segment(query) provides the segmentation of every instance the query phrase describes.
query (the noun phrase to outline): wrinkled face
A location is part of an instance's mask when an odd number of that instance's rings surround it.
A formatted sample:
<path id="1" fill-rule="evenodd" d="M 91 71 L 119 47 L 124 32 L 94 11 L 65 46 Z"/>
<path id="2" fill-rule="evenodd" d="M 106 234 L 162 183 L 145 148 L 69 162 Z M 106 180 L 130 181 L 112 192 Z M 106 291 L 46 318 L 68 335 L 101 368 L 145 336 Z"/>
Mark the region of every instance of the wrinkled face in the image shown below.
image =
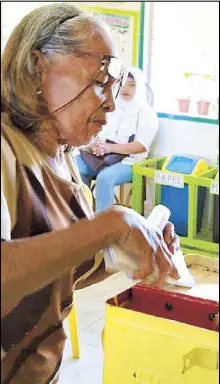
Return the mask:
<path id="1" fill-rule="evenodd" d="M 93 82 L 79 97 L 59 112 L 54 115 L 55 123 L 61 139 L 64 139 L 69 145 L 78 146 L 89 143 L 91 139 L 99 133 L 102 127 L 106 122 L 106 113 L 114 110 L 115 106 L 112 91 L 112 86 L 115 79 L 108 75 L 107 69 L 102 75 L 99 75 L 97 81 Z M 100 72 L 102 56 L 77 57 L 79 56 L 58 54 L 48 70 L 42 72 L 42 88 L 44 101 L 46 102 L 50 113 L 54 111 L 75 97 L 81 92 L 95 79 Z M 113 56 L 118 56 L 110 39 L 104 31 L 100 30 L 101 31 L 89 39 L 88 46 L 85 53 L 98 53 Z"/>
<path id="2" fill-rule="evenodd" d="M 132 78 L 128 76 L 127 80 L 124 86 L 122 87 L 121 88 L 120 92 L 120 96 L 123 100 L 127 101 L 131 101 L 134 97 L 136 90 L 136 86 L 135 82 Z"/>

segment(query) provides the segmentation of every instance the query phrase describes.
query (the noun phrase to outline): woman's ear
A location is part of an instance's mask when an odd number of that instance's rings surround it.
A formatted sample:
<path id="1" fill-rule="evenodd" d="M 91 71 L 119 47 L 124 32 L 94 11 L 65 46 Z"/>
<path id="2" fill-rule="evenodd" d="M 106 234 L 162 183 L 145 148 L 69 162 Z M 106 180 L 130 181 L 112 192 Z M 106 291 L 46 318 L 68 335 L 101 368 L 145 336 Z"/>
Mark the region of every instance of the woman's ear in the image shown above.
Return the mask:
<path id="1" fill-rule="evenodd" d="M 36 71 L 39 75 L 40 74 L 43 72 L 48 70 L 49 68 L 49 67 L 48 63 L 46 59 L 40 51 L 36 50 L 33 53 L 35 63 L 36 67 Z"/>

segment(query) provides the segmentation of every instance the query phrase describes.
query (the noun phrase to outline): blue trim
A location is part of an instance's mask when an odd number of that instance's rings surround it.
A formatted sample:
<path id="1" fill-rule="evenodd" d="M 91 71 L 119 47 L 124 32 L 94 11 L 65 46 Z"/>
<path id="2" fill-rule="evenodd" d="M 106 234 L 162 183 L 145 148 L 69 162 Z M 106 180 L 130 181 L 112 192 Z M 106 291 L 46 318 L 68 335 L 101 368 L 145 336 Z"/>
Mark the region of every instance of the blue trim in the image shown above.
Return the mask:
<path id="1" fill-rule="evenodd" d="M 219 125 L 219 120 L 217 119 L 213 119 L 202 117 L 198 117 L 183 115 L 172 114 L 159 112 L 157 114 L 158 118 L 163 118 L 175 120 L 179 120 L 196 122 L 201 123 L 212 124 Z"/>

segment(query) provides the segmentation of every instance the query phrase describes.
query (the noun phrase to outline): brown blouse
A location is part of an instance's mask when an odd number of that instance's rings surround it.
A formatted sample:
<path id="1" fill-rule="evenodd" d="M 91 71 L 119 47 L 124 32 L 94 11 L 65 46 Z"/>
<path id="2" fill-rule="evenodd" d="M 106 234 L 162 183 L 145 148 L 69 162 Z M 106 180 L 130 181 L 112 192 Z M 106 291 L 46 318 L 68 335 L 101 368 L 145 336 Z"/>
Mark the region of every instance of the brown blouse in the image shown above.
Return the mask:
<path id="1" fill-rule="evenodd" d="M 84 217 L 92 217 L 93 213 L 88 202 L 84 188 L 74 158 L 70 154 L 66 154 L 66 160 L 72 176 L 72 183 L 59 178 L 47 164 L 43 155 L 23 134 L 8 124 L 6 120 L 2 124 L 2 166 L 1 208 L 2 230 L 1 236 L 2 240 L 17 239 L 36 235 L 68 227 L 71 223 Z M 80 280 L 84 279 L 97 269 L 102 260 L 101 254 L 97 254 L 76 269 L 71 270 L 60 279 L 48 285 L 39 291 L 23 298 L 15 307 L 6 314 L 1 323 L 2 328 L 2 369 L 1 384 L 48 384 L 57 382 L 60 365 L 66 337 L 63 327 L 63 321 L 71 311 L 73 288 L 74 284 Z"/>

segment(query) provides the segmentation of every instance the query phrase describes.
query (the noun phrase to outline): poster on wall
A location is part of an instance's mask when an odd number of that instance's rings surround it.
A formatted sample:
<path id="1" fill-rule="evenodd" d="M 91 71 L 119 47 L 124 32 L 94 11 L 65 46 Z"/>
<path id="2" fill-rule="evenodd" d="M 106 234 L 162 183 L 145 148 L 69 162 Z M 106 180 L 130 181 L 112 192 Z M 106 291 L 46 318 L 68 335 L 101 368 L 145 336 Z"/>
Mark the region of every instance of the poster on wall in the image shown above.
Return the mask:
<path id="1" fill-rule="evenodd" d="M 131 17 L 122 15 L 110 14 L 103 14 L 95 13 L 95 16 L 100 17 L 110 28 L 114 43 L 117 47 L 120 56 L 125 66 L 131 66 L 133 62 L 133 38 L 132 34 L 133 26 L 133 21 Z"/>
<path id="2" fill-rule="evenodd" d="M 139 30 L 139 12 L 135 11 L 128 11 L 117 9 L 106 8 L 79 4 L 81 8 L 85 9 L 90 12 L 97 17 L 103 20 L 109 27 L 111 31 L 112 36 L 124 65 L 128 67 L 138 65 L 138 52 Z"/>

